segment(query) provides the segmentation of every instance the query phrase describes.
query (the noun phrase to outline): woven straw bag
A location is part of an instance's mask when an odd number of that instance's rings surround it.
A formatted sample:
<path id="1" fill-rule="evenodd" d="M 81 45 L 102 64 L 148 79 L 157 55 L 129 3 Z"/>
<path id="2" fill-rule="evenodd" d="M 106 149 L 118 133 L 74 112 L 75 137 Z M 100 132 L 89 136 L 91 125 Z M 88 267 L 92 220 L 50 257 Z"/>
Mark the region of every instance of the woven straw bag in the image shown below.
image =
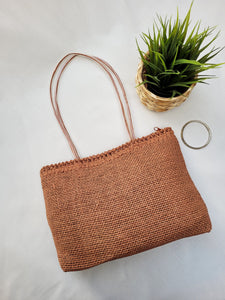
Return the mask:
<path id="1" fill-rule="evenodd" d="M 206 206 L 189 175 L 177 140 L 172 129 L 168 127 L 163 129 L 155 128 L 155 132 L 142 138 L 135 138 L 130 112 L 125 92 L 121 81 L 117 74 L 108 63 L 99 58 L 78 53 L 72 53 L 64 57 L 59 63 L 53 73 L 50 88 L 51 100 L 55 115 L 68 141 L 75 158 L 74 160 L 43 167 L 40 172 L 46 208 L 47 219 L 52 233 L 57 252 L 59 262 L 63 271 L 73 271 L 89 268 L 107 261 L 128 256 L 183 238 L 211 231 L 211 223 Z M 61 117 L 57 100 L 57 95 L 60 77 L 66 66 L 76 56 L 86 57 L 95 61 L 107 72 L 116 90 L 120 103 L 126 127 L 130 138 L 129 142 L 103 153 L 85 158 L 80 158 Z M 125 100 L 126 112 L 121 99 L 115 79 L 120 87 Z M 53 81 L 57 72 L 59 73 L 54 94 L 52 90 Z"/>
<path id="2" fill-rule="evenodd" d="M 143 61 L 141 60 L 138 66 L 138 68 L 136 76 L 136 83 L 137 85 L 136 90 L 139 97 L 141 101 L 148 109 L 159 112 L 166 111 L 171 109 L 180 105 L 187 99 L 190 94 L 196 83 L 191 85 L 183 94 L 176 97 L 171 98 L 161 97 L 156 95 L 150 91 L 146 88 L 146 84 L 141 84 L 143 81 Z"/>

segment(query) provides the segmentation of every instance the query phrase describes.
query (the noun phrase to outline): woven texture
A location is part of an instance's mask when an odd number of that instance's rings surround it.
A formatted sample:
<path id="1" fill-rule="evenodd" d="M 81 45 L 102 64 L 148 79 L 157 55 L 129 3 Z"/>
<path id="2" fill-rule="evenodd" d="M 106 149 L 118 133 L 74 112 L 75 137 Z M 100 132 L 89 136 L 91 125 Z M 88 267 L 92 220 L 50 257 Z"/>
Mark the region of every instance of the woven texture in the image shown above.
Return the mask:
<path id="1" fill-rule="evenodd" d="M 176 97 L 170 98 L 161 97 L 156 95 L 150 91 L 146 88 L 145 84 L 143 84 L 139 85 L 139 84 L 143 82 L 143 63 L 142 60 L 139 64 L 136 76 L 136 84 L 138 85 L 136 89 L 138 95 L 141 101 L 148 109 L 159 112 L 166 111 L 178 106 L 184 102 L 188 97 L 196 84 L 192 84 L 190 88 L 184 93 L 183 94 Z"/>
<path id="2" fill-rule="evenodd" d="M 211 223 L 206 206 L 189 175 L 177 140 L 171 128 L 159 129 L 150 135 L 127 143 L 114 149 L 95 156 L 48 166 L 41 168 L 41 177 L 46 207 L 47 219 L 53 235 L 60 265 L 64 271 L 70 271 L 86 269 L 107 261 L 131 255 L 183 238 L 211 231 Z"/>

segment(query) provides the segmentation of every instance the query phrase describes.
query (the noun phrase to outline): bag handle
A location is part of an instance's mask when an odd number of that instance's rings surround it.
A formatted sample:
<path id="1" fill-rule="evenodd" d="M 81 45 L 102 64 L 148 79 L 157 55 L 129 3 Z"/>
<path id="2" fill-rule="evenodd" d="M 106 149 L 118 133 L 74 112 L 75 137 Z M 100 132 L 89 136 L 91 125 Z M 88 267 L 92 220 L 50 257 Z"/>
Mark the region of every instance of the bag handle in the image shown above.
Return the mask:
<path id="1" fill-rule="evenodd" d="M 67 129 L 66 128 L 60 112 L 57 98 L 58 94 L 59 82 L 62 75 L 66 67 L 76 56 L 80 56 L 88 58 L 98 63 L 108 74 L 112 82 L 117 94 L 120 103 L 125 124 L 131 141 L 135 139 L 134 130 L 129 106 L 125 90 L 123 85 L 119 76 L 115 71 L 110 64 L 105 61 L 104 60 L 94 56 L 90 56 L 85 54 L 79 53 L 69 53 L 61 59 L 55 68 L 52 75 L 50 83 L 50 98 L 54 113 L 59 124 L 68 142 L 72 152 L 74 155 L 75 159 L 81 159 Z M 122 91 L 123 97 L 124 97 L 128 115 L 129 123 L 127 120 L 124 107 L 116 84 L 112 74 L 115 76 Z M 58 78 L 57 76 L 55 90 L 53 94 L 53 81 L 59 68 L 65 61 L 66 61 L 59 73 Z"/>

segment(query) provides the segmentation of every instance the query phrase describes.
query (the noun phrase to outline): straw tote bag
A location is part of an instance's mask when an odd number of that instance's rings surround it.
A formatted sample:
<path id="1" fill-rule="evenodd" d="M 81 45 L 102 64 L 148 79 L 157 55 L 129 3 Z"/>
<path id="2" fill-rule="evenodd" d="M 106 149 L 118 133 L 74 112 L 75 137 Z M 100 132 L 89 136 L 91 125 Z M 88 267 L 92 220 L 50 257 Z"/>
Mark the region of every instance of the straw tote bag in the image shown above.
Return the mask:
<path id="1" fill-rule="evenodd" d="M 205 233 L 211 231 L 211 223 L 206 206 L 189 175 L 177 140 L 172 129 L 168 127 L 163 129 L 155 128 L 155 132 L 147 136 L 139 138 L 135 138 L 130 111 L 123 85 L 118 75 L 108 63 L 99 58 L 79 53 L 73 53 L 65 56 L 58 64 L 52 76 L 50 87 L 51 101 L 55 115 L 68 142 L 74 155 L 75 159 L 67 162 L 59 163 L 43 167 L 40 172 L 46 208 L 47 219 L 52 233 L 60 265 L 64 271 L 73 271 L 89 268 L 107 261 L 132 255 L 183 238 Z M 111 150 L 85 158 L 80 158 L 62 119 L 57 99 L 57 95 L 60 78 L 66 66 L 77 56 L 85 57 L 94 61 L 107 72 L 115 88 L 119 100 L 130 141 Z M 120 87 L 126 104 L 125 110 L 118 87 Z M 53 94 L 53 83 L 57 75 L 56 86 Z"/>

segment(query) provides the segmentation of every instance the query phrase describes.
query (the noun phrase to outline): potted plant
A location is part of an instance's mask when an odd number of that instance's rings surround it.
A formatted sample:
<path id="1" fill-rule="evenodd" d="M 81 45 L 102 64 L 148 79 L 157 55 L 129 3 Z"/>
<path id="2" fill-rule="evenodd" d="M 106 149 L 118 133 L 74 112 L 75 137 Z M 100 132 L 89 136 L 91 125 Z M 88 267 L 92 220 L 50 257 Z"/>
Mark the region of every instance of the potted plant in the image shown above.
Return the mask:
<path id="1" fill-rule="evenodd" d="M 142 51 L 136 40 L 141 59 L 136 76 L 137 92 L 141 100 L 150 110 L 159 111 L 169 110 L 185 101 L 193 88 L 198 82 L 205 83 L 205 80 L 213 78 L 213 75 L 200 74 L 207 70 L 215 68 L 223 64 L 208 63 L 208 62 L 224 48 L 214 47 L 209 50 L 208 49 L 218 36 L 219 32 L 215 34 L 215 27 L 208 27 L 200 32 L 200 20 L 190 30 L 190 15 L 193 2 L 192 2 L 187 14 L 182 22 L 179 18 L 179 13 L 177 9 L 176 21 L 172 22 L 172 18 L 167 18 L 163 19 L 159 15 L 153 26 L 153 34 L 142 33 L 141 37 L 147 47 L 147 51 Z M 209 36 L 213 37 L 205 43 Z"/>

